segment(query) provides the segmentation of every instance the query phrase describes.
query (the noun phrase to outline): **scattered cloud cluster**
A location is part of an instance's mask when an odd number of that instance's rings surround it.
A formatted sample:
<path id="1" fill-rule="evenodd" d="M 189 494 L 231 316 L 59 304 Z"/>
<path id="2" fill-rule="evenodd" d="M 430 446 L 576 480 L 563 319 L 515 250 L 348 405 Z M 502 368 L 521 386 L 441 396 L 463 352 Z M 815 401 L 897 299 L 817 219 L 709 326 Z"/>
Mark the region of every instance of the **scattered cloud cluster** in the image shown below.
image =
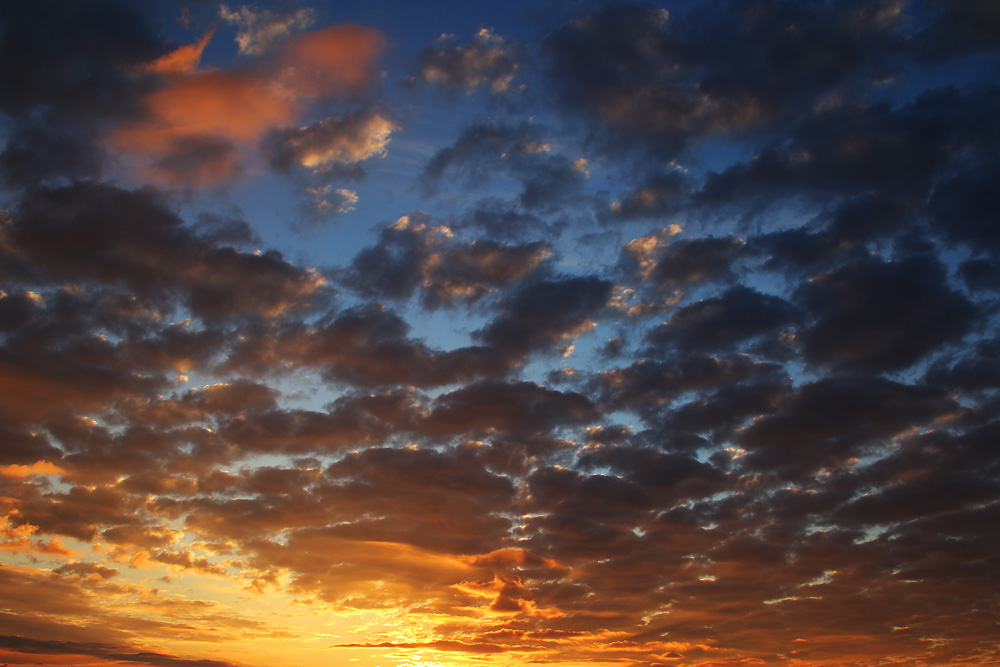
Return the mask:
<path id="1" fill-rule="evenodd" d="M 219 9 L 219 17 L 225 22 L 239 27 L 235 39 L 239 47 L 239 53 L 245 55 L 258 55 L 268 50 L 276 43 L 288 38 L 292 33 L 311 27 L 315 20 L 315 12 L 308 8 L 302 8 L 284 15 L 266 9 L 258 11 L 244 5 L 234 11 L 224 4 Z"/>
<path id="2" fill-rule="evenodd" d="M 997 335 L 1000 20 L 992 2 L 871 0 L 818 3 L 766 0 L 607 6 L 509 37 L 485 26 L 465 44 L 424 34 L 410 70 L 378 77 L 383 46 L 412 37 L 354 24 L 315 27 L 319 13 L 294 3 L 189 10 L 193 38 L 167 40 L 151 5 L 106 1 L 0 3 L 0 504 L 0 663 L 220 667 L 357 661 L 361 666 L 439 664 L 933 666 L 995 664 L 1000 542 L 1000 339 Z M 265 248 L 259 219 L 211 205 L 239 177 L 270 193 L 294 184 L 314 211 L 345 220 L 328 237 L 287 234 L 301 254 Z M 443 104 L 464 122 L 419 136 L 415 104 Z M 361 205 L 365 186 L 408 178 L 377 220 Z M 461 102 L 418 93 L 412 80 L 464 90 Z M 235 35 L 230 61 L 211 49 Z M 294 229 L 295 200 L 278 221 Z"/>
<path id="3" fill-rule="evenodd" d="M 487 86 L 493 93 L 502 93 L 508 90 L 521 65 L 516 46 L 506 43 L 504 39 L 487 28 L 481 28 L 466 44 L 458 45 L 454 35 L 442 35 L 435 43 L 424 50 L 420 57 L 419 68 L 422 79 L 431 84 L 440 84 L 463 89 L 470 92 L 480 86 Z"/>

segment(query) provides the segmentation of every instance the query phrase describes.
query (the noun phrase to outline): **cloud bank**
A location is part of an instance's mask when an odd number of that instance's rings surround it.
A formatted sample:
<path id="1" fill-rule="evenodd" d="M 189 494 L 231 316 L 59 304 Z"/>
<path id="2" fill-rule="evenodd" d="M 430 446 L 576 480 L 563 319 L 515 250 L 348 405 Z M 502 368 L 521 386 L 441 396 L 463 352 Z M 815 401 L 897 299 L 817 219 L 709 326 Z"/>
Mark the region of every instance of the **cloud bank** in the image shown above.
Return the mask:
<path id="1" fill-rule="evenodd" d="M 448 17 L 432 9 L 406 33 L 381 8 L 342 23 L 295 3 L 178 9 L 111 1 L 0 4 L 0 592 L 0 663 L 118 665 L 432 664 L 946 666 L 995 664 L 1000 561 L 1000 339 L 997 335 L 1000 16 L 991 2 L 874 0 L 815 3 L 768 0 L 597 6 L 568 15 L 536 11 L 510 36 L 477 18 L 469 41 L 439 36 Z M 336 225 L 299 227 L 302 207 Z"/>

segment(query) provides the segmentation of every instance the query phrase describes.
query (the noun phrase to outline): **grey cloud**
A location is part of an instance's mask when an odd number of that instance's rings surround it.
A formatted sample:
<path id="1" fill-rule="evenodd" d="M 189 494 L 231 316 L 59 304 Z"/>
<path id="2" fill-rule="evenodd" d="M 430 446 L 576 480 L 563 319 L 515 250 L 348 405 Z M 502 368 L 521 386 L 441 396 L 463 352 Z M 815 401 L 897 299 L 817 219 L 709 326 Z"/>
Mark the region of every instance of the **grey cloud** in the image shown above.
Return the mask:
<path id="1" fill-rule="evenodd" d="M 434 225 L 427 214 L 413 213 L 381 231 L 377 245 L 367 247 L 357 254 L 349 267 L 341 276 L 341 283 L 366 295 L 389 299 L 407 299 L 419 291 L 422 304 L 429 309 L 473 303 L 510 284 L 525 279 L 542 266 L 551 254 L 551 248 L 541 243 L 507 245 L 488 240 L 466 243 L 453 238 L 449 228 Z"/>
<path id="2" fill-rule="evenodd" d="M 551 147 L 542 140 L 543 129 L 526 123 L 515 125 L 489 122 L 474 125 L 464 130 L 454 144 L 438 151 L 427 163 L 419 179 L 426 195 L 436 194 L 444 177 L 462 181 L 466 190 L 483 185 L 494 175 L 508 174 L 522 183 L 522 189 L 518 201 L 523 208 L 530 210 L 546 209 L 568 199 L 579 190 L 587 175 L 587 164 L 584 158 L 571 159 L 563 155 L 551 153 Z"/>
<path id="3" fill-rule="evenodd" d="M 808 311 L 810 323 L 800 330 L 796 339 L 808 361 L 857 368 L 895 370 L 908 367 L 946 343 L 959 340 L 969 330 L 977 315 L 975 306 L 947 284 L 945 268 L 936 258 L 918 256 L 887 262 L 872 258 L 862 259 L 816 277 L 797 291 L 796 300 Z"/>
<path id="4" fill-rule="evenodd" d="M 777 335 L 784 328 L 800 320 L 800 315 L 791 304 L 778 297 L 761 293 L 739 284 L 730 288 L 717 297 L 697 301 L 675 311 L 669 320 L 650 332 L 649 340 L 658 347 L 697 351 L 709 351 L 729 348 L 739 343 L 767 334 Z"/>
<path id="5" fill-rule="evenodd" d="M 617 7 L 574 20 L 550 34 L 543 44 L 551 81 L 559 93 L 561 106 L 569 111 L 583 112 L 610 129 L 614 136 L 635 140 L 638 146 L 649 137 L 671 155 L 715 134 L 765 128 L 815 105 L 833 91 L 846 90 L 884 76 L 891 68 L 891 56 L 900 46 L 899 24 L 888 3 L 817 5 L 773 1 L 756 3 L 737 1 L 669 13 L 649 4 Z"/>
<path id="6" fill-rule="evenodd" d="M 487 28 L 482 28 L 465 44 L 457 45 L 454 35 L 444 35 L 421 53 L 419 64 L 420 77 L 425 81 L 464 89 L 470 93 L 480 86 L 487 86 L 493 93 L 501 93 L 508 90 L 521 65 L 517 47 L 507 42 Z"/>
<path id="7" fill-rule="evenodd" d="M 738 436 L 738 442 L 750 452 L 749 463 L 755 467 L 773 470 L 805 468 L 814 470 L 824 465 L 836 465 L 866 446 L 880 443 L 908 430 L 915 425 L 926 424 L 943 415 L 956 411 L 958 406 L 954 399 L 937 388 L 910 386 L 882 379 L 832 376 L 802 386 L 779 405 L 773 414 L 756 421 Z"/>
<path id="8" fill-rule="evenodd" d="M 304 8 L 282 15 L 266 9 L 256 11 L 244 5 L 233 11 L 229 10 L 228 6 L 224 4 L 219 8 L 219 17 L 225 22 L 238 26 L 238 30 L 235 40 L 239 46 L 240 53 L 246 55 L 257 55 L 268 50 L 277 42 L 288 37 L 292 32 L 310 27 L 314 21 L 314 10 Z"/>
<path id="9" fill-rule="evenodd" d="M 525 285 L 504 300 L 497 316 L 476 334 L 485 344 L 515 358 L 537 351 L 551 349 L 561 344 L 565 345 L 593 326 L 593 321 L 605 308 L 611 295 L 612 283 L 593 276 L 585 276 L 539 281 Z"/>
<path id="10" fill-rule="evenodd" d="M 317 368 L 328 381 L 366 387 L 405 385 L 424 387 L 445 385 L 481 377 L 507 374 L 512 360 L 484 346 L 472 346 L 444 351 L 431 348 L 424 343 L 407 337 L 409 326 L 403 319 L 380 304 L 368 304 L 343 311 L 328 321 L 312 326 L 297 322 L 286 326 L 260 329 L 234 346 L 223 366 L 226 371 L 266 376 L 282 369 L 297 368 Z"/>
<path id="11" fill-rule="evenodd" d="M 14 216 L 13 240 L 40 266 L 48 270 L 58 280 L 94 281 L 110 285 L 123 282 L 145 297 L 165 303 L 170 296 L 179 295 L 196 316 L 216 318 L 254 313 L 268 315 L 308 308 L 325 299 L 324 280 L 315 272 L 291 265 L 273 250 L 259 255 L 241 252 L 231 247 L 217 247 L 192 234 L 152 190 L 129 191 L 103 184 L 77 183 L 67 187 L 34 191 Z"/>
<path id="12" fill-rule="evenodd" d="M 599 413 L 588 398 L 580 394 L 560 392 L 528 382 L 504 383 L 493 381 L 485 381 L 465 386 L 438 398 L 433 409 L 420 427 L 428 433 L 500 432 L 504 433 L 545 432 L 559 425 L 584 423 L 597 420 Z"/>

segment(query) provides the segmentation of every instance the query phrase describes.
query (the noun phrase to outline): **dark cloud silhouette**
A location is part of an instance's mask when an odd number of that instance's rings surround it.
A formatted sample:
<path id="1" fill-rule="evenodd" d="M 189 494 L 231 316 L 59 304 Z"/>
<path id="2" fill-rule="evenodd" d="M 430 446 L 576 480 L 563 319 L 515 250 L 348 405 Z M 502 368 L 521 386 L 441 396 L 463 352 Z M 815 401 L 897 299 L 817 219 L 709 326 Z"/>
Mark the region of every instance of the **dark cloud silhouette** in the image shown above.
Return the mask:
<path id="1" fill-rule="evenodd" d="M 34 191 L 15 215 L 11 234 L 13 242 L 57 280 L 90 281 L 107 284 L 124 283 L 146 299 L 164 301 L 178 295 L 196 316 L 216 318 L 253 312 L 269 316 L 310 306 L 310 301 L 323 298 L 324 279 L 318 274 L 290 265 L 274 250 L 258 255 L 211 245 L 192 234 L 152 190 L 130 191 L 103 184 L 77 183 L 67 187 Z"/>
<path id="2" fill-rule="evenodd" d="M 768 333 L 780 333 L 782 329 L 799 319 L 799 315 L 793 306 L 778 297 L 762 294 L 744 286 L 734 286 L 716 298 L 700 300 L 677 310 L 668 321 L 654 329 L 649 336 L 652 343 L 659 347 L 674 348 L 683 350 L 704 351 L 724 349 Z"/>
<path id="3" fill-rule="evenodd" d="M 485 184 L 495 175 L 509 175 L 522 183 L 522 189 L 518 201 L 521 207 L 530 210 L 545 209 L 565 202 L 577 194 L 588 175 L 586 159 L 582 158 L 571 159 L 563 155 L 551 153 L 551 146 L 542 140 L 543 129 L 526 123 L 511 125 L 484 123 L 467 128 L 452 146 L 440 150 L 428 161 L 419 180 L 425 192 L 429 194 L 437 192 L 443 178 L 462 181 L 466 190 Z"/>
<path id="4" fill-rule="evenodd" d="M 820 276 L 799 289 L 797 297 L 810 314 L 812 323 L 797 334 L 805 357 L 809 361 L 880 370 L 895 370 L 907 367 L 947 342 L 959 340 L 970 328 L 977 314 L 975 306 L 947 284 L 945 268 L 937 259 L 917 256 L 889 262 L 873 259 L 861 260 Z"/>
<path id="5" fill-rule="evenodd" d="M 6 649 L 29 655 L 44 654 L 66 656 L 86 656 L 86 658 L 122 662 L 127 664 L 150 665 L 157 667 L 230 667 L 238 663 L 217 660 L 199 659 L 184 659 L 166 654 L 144 651 L 139 651 L 127 646 L 118 646 L 96 642 L 80 642 L 51 640 L 47 641 L 7 635 L 0 638 L 0 644 Z"/>
<path id="6" fill-rule="evenodd" d="M 143 90 L 129 68 L 153 60 L 167 50 L 154 20 L 130 3 L 103 0 L 88 7 L 52 2 L 6 5 L 0 18 L 1 40 L 0 79 L 6 92 L 0 109 L 17 117 L 25 117 L 38 107 L 48 107 L 78 118 L 81 114 L 93 121 L 103 116 L 135 112 L 138 93 Z"/>
<path id="7" fill-rule="evenodd" d="M 591 318 L 597 317 L 607 305 L 611 293 L 612 283 L 593 276 L 585 276 L 541 281 L 527 284 L 504 300 L 498 315 L 476 334 L 486 345 L 497 349 L 501 354 L 519 357 L 535 351 L 549 350 L 562 344 L 568 344 L 577 336 L 593 327 L 595 323 Z"/>
<path id="8" fill-rule="evenodd" d="M 422 302 L 426 308 L 473 303 L 495 291 L 524 278 L 542 265 L 551 253 L 551 248 L 539 242 L 520 245 L 507 245 L 487 240 L 464 244 L 452 239 L 452 231 L 444 225 L 434 226 L 426 214 L 415 213 L 403 217 L 380 233 L 378 244 L 364 249 L 356 256 L 341 281 L 345 285 L 357 290 L 366 295 L 389 299 L 407 299 L 419 290 Z"/>
<path id="9" fill-rule="evenodd" d="M 649 5 L 628 5 L 604 10 L 575 20 L 548 35 L 543 45 L 549 76 L 563 107 L 585 113 L 620 137 L 641 143 L 650 139 L 673 155 L 717 133 L 736 133 L 767 128 L 842 92 L 886 75 L 902 39 L 898 17 L 890 3 L 848 3 L 817 5 L 778 1 L 748 2 L 741 0 L 676 12 Z"/>
<path id="10" fill-rule="evenodd" d="M 863 379 L 848 377 L 830 377 L 801 387 L 787 398 L 775 413 L 755 422 L 739 436 L 739 443 L 751 452 L 748 462 L 752 465 L 763 465 L 770 469 L 807 466 L 811 469 L 841 462 L 860 448 L 894 436 L 958 409 L 957 402 L 939 389 L 909 386 L 880 379 Z"/>
<path id="11" fill-rule="evenodd" d="M 62 179 L 87 178 L 100 175 L 107 159 L 99 138 L 114 123 L 141 114 L 140 96 L 156 85 L 154 79 L 140 75 L 134 68 L 163 54 L 168 45 L 160 37 L 155 21 L 128 3 L 103 0 L 87 7 L 51 2 L 8 5 L 0 10 L 0 83 L 5 92 L 0 108 L 13 128 L 0 155 L 0 179 L 8 186 L 22 187 Z"/>

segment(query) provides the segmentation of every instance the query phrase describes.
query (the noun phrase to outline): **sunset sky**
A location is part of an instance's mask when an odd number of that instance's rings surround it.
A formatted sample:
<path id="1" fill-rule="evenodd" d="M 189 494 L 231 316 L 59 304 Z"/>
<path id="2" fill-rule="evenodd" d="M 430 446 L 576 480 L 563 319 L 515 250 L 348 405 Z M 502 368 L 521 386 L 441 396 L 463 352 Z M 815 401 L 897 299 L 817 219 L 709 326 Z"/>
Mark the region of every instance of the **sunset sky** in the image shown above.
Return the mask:
<path id="1" fill-rule="evenodd" d="M 736 667 L 928 667 L 1000 665 L 1000 3 L 995 0 L 679 0 L 658 5 L 562 0 L 491 2 L 375 0 L 222 4 L 206 0 L 5 0 L 0 3 L 0 665 L 115 667 Z"/>

